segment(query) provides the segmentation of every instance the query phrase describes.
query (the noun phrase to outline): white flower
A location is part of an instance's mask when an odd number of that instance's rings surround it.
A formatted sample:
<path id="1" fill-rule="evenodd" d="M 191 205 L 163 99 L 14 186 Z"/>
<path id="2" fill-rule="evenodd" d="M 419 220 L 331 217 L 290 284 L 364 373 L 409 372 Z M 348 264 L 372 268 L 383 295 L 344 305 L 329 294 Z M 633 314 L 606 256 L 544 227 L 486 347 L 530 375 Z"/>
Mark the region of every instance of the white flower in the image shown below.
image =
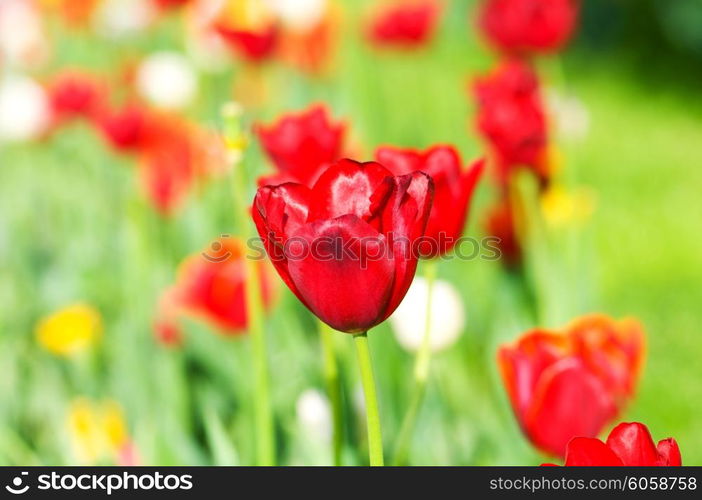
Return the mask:
<path id="1" fill-rule="evenodd" d="M 440 280 L 434 280 L 432 288 L 432 295 L 430 319 L 430 345 L 433 352 L 442 350 L 452 345 L 459 337 L 465 325 L 465 316 L 460 296 L 456 290 L 450 283 Z M 403 348 L 409 351 L 417 351 L 421 345 L 425 330 L 426 320 L 427 301 L 429 296 L 427 280 L 416 276 L 407 294 L 390 319 L 396 338 Z"/>
<path id="2" fill-rule="evenodd" d="M 0 0 L 0 59 L 13 65 L 25 67 L 36 66 L 44 62 L 48 56 L 48 42 L 43 29 L 40 13 L 32 3 L 22 0 Z"/>
<path id="3" fill-rule="evenodd" d="M 158 52 L 151 55 L 142 62 L 138 69 L 137 76 L 137 87 L 140 94 L 157 107 L 172 109 L 179 109 L 188 105 L 193 99 L 197 91 L 197 77 L 189 60 L 183 55 L 177 52 Z"/>
<path id="4" fill-rule="evenodd" d="M 0 80 L 0 140 L 9 140 L 18 141 L 36 138 L 44 131 L 49 122 L 50 114 L 48 99 L 44 90 L 40 85 L 28 77 L 17 75 L 11 75 Z"/>
<path id="5" fill-rule="evenodd" d="M 231 66 L 231 52 L 226 43 L 213 27 L 225 4 L 225 0 L 197 0 L 192 3 L 185 19 L 186 25 L 186 50 L 196 66 L 202 71 L 216 73 L 224 71 Z"/>
<path id="6" fill-rule="evenodd" d="M 557 133 L 564 139 L 574 141 L 580 141 L 587 137 L 590 126 L 590 115 L 588 110 L 583 102 L 575 96 L 562 94 L 552 88 L 547 91 L 547 104 L 553 118 Z"/>
<path id="7" fill-rule="evenodd" d="M 327 0 L 270 0 L 271 9 L 277 14 L 285 26 L 295 31 L 304 32 L 311 30 L 319 24 L 325 15 L 327 7 Z"/>
<path id="8" fill-rule="evenodd" d="M 316 389 L 306 389 L 298 398 L 296 404 L 296 411 L 298 423 L 306 436 L 322 441 L 329 441 L 332 433 L 332 416 L 329 402 L 326 396 Z"/>
<path id="9" fill-rule="evenodd" d="M 150 25 L 155 18 L 156 11 L 152 3 L 144 0 L 105 0 L 99 8 L 94 19 L 94 28 L 96 32 L 109 38 L 124 38 L 144 30 Z"/>

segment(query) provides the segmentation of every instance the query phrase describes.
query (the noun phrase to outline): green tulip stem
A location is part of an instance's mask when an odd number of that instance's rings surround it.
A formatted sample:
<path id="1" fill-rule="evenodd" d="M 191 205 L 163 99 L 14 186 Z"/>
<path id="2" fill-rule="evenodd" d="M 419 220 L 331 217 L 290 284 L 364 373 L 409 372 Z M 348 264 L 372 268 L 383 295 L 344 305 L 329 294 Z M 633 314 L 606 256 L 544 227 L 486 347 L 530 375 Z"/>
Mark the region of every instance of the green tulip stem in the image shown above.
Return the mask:
<path id="1" fill-rule="evenodd" d="M 384 466 L 381 428 L 373 370 L 368 342 L 367 333 L 364 332 L 359 334 L 354 335 L 354 339 L 364 394 L 366 411 L 369 457 L 370 466 Z"/>
<path id="2" fill-rule="evenodd" d="M 258 465 L 270 466 L 275 465 L 275 440 L 273 416 L 270 398 L 268 356 L 259 268 L 254 260 L 245 255 L 245 297 L 248 328 L 251 339 L 252 357 L 252 366 L 255 386 L 253 391 L 256 446 L 256 461 Z M 249 208 L 250 204 L 247 189 L 247 177 L 244 163 L 240 161 L 233 161 L 233 193 L 236 212 L 239 219 L 239 233 L 244 241 L 251 236 Z M 240 128 L 240 111 L 236 106 L 228 105 L 223 111 L 225 141 L 230 149 L 235 150 L 244 140 Z"/>

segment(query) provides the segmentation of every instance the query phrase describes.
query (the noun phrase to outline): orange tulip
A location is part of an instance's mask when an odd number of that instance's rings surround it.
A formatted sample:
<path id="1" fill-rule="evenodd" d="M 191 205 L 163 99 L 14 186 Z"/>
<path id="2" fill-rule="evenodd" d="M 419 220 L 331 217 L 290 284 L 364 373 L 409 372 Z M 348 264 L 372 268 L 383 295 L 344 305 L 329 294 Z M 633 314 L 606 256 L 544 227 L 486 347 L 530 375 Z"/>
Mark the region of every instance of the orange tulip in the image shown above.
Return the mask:
<path id="1" fill-rule="evenodd" d="M 565 453 L 567 443 L 574 437 L 596 437 L 620 412 L 628 400 L 633 396 L 643 362 L 645 350 L 645 339 L 641 325 L 633 319 L 615 320 L 603 315 L 589 315 L 576 320 L 562 331 L 536 329 L 526 333 L 514 343 L 501 346 L 498 352 L 498 364 L 514 412 L 524 432 L 534 445 L 545 452 L 561 456 Z"/>
<path id="2" fill-rule="evenodd" d="M 192 255 L 185 259 L 180 267 L 176 283 L 165 291 L 161 299 L 155 327 L 158 338 L 166 343 L 174 344 L 179 342 L 181 336 L 177 318 L 184 316 L 200 319 L 213 326 L 225 335 L 236 335 L 244 333 L 247 328 L 247 316 L 245 292 L 246 282 L 245 248 L 243 242 L 235 238 L 221 237 L 201 253 Z M 276 282 L 265 261 L 259 261 L 257 265 L 261 287 L 261 296 L 264 307 L 267 311 L 272 305 Z"/>

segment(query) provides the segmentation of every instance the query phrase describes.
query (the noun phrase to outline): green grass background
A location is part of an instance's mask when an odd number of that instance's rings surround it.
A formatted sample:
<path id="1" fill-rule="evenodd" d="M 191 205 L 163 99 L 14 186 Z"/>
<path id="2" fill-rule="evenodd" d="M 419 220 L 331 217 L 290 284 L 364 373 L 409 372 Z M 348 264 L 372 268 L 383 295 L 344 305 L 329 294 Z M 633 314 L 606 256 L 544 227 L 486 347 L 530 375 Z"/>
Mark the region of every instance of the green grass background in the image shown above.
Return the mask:
<path id="1" fill-rule="evenodd" d="M 64 421 L 68 404 L 76 396 L 117 399 L 123 407 L 142 460 L 148 464 L 251 464 L 253 455 L 250 348 L 247 338 L 226 339 L 195 323 L 187 324 L 187 342 L 181 350 L 166 350 L 153 341 L 151 322 L 158 293 L 173 280 L 177 262 L 222 234 L 232 234 L 237 227 L 228 179 L 204 186 L 180 215 L 168 221 L 158 217 L 138 194 L 130 161 L 114 157 L 88 127 L 77 123 L 41 144 L 0 145 L 0 464 L 53 464 L 72 463 Z M 589 186 L 597 195 L 596 211 L 586 226 L 551 234 L 545 252 L 544 326 L 557 326 L 579 314 L 595 311 L 640 317 L 648 334 L 648 358 L 637 396 L 621 419 L 646 422 L 656 439 L 672 436 L 680 443 L 685 464 L 702 464 L 702 428 L 698 424 L 702 399 L 701 281 L 702 111 L 699 98 L 675 83 L 679 75 L 665 75 L 651 84 L 629 70 L 616 53 L 572 51 L 564 56 L 561 89 L 580 97 L 592 115 L 590 133 L 583 142 L 561 146 L 566 155 L 563 178 L 568 186 Z M 362 2 L 345 2 L 346 24 L 334 74 L 317 81 L 276 65 L 265 71 L 273 84 L 266 105 L 246 119 L 267 119 L 316 101 L 327 101 L 335 116 L 348 118 L 353 136 L 368 156 L 378 143 L 423 147 L 439 142 L 456 143 L 467 158 L 479 155 L 481 146 L 471 127 L 474 110 L 467 93 L 468 77 L 489 67 L 494 56 L 479 44 L 468 22 L 469 2 L 453 1 L 438 37 L 430 49 L 420 53 L 376 53 L 359 40 L 358 17 Z M 458 346 L 436 357 L 428 395 L 412 442 L 413 464 L 537 464 L 543 460 L 521 436 L 496 375 L 495 346 L 536 325 L 515 283 L 496 263 L 478 260 L 442 262 L 439 274 L 460 289 L 469 321 Z M 287 464 L 329 463 L 329 450 L 309 442 L 295 420 L 295 400 L 308 387 L 324 388 L 315 321 L 285 289 L 267 327 L 280 461 Z M 159 49 L 183 49 L 178 18 L 162 21 L 154 31 L 119 45 L 63 30 L 56 35 L 54 69 L 70 65 L 110 71 L 118 60 Z M 78 299 L 96 305 L 106 320 L 103 340 L 91 355 L 77 362 L 57 359 L 39 348 L 32 331 L 39 318 Z M 389 452 L 410 396 L 412 358 L 398 347 L 388 325 L 370 332 L 386 445 Z M 350 336 L 336 335 L 343 371 L 346 426 L 344 461 L 349 464 L 365 463 L 363 427 L 353 403 L 358 384 Z M 200 75 L 201 98 L 189 113 L 212 126 L 218 126 L 217 112 L 239 72 L 235 67 L 220 75 Z M 479 220 L 492 195 L 488 181 L 482 183 L 468 233 L 479 234 Z M 247 167 L 260 173 L 269 168 L 254 144 L 246 157 Z"/>

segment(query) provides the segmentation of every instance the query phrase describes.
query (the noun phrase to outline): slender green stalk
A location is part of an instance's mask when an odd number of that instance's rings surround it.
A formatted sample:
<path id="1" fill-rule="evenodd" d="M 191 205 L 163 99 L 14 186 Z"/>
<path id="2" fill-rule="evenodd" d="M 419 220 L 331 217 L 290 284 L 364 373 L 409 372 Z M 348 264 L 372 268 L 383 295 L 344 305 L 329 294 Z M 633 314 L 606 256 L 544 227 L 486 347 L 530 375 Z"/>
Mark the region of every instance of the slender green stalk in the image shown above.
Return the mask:
<path id="1" fill-rule="evenodd" d="M 341 391 L 338 366 L 333 343 L 333 337 L 334 333 L 332 329 L 320 321 L 319 331 L 323 356 L 323 370 L 325 382 L 332 410 L 333 428 L 333 462 L 335 466 L 341 465 L 341 459 L 343 443 L 342 408 Z"/>
<path id="2" fill-rule="evenodd" d="M 368 341 L 366 332 L 358 334 L 354 335 L 354 341 L 356 348 L 358 361 L 364 393 L 366 410 L 369 456 L 370 466 L 384 466 L 382 438 L 380 419 L 379 415 L 375 383 Z"/>
<path id="3" fill-rule="evenodd" d="M 245 291 L 247 320 L 251 341 L 255 386 L 254 391 L 254 402 L 256 445 L 256 461 L 258 465 L 275 465 L 275 439 L 273 419 L 270 398 L 267 342 L 264 325 L 259 270 L 255 262 L 245 255 L 246 282 Z M 244 164 L 234 161 L 233 172 L 234 201 L 239 219 L 239 231 L 244 240 L 250 236 L 249 196 L 246 189 L 247 185 Z M 230 152 L 240 154 L 245 141 L 239 126 L 240 110 L 234 106 L 228 106 L 223 112 L 225 123 L 225 138 Z"/>
<path id="4" fill-rule="evenodd" d="M 437 270 L 437 262 L 433 260 L 425 261 L 424 274 L 427 286 L 427 296 L 424 333 L 420 347 L 416 354 L 413 373 L 414 379 L 414 388 L 409 406 L 402 423 L 398 437 L 393 460 L 393 465 L 402 465 L 407 462 L 412 433 L 425 395 L 428 378 L 430 372 L 431 356 L 431 317 L 433 289 Z"/>
<path id="5" fill-rule="evenodd" d="M 269 380 L 266 337 L 263 322 L 263 309 L 261 299 L 261 293 L 257 267 L 253 261 L 246 259 L 246 292 L 247 316 L 251 338 L 255 379 L 256 384 L 254 397 L 257 440 L 256 444 L 258 465 L 275 465 L 275 448 L 273 418 L 270 401 Z"/>

